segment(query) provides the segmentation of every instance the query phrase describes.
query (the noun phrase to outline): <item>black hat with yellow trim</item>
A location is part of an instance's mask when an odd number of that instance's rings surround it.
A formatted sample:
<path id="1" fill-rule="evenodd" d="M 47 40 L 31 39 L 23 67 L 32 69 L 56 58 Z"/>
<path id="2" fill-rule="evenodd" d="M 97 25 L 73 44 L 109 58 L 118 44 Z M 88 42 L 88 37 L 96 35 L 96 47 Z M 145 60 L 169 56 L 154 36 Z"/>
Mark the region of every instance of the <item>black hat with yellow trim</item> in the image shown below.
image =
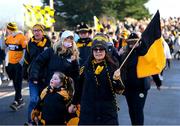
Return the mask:
<path id="1" fill-rule="evenodd" d="M 89 27 L 86 23 L 82 22 L 81 23 L 77 25 L 76 33 L 77 31 L 77 33 L 82 32 L 89 32 L 91 34 L 92 33 L 92 29 L 90 28 Z"/>
<path id="2" fill-rule="evenodd" d="M 96 34 L 93 39 L 92 49 L 96 48 L 97 47 L 104 48 L 107 52 L 108 48 L 108 44 L 107 46 L 108 39 L 106 35 L 102 33 L 98 33 L 100 34 Z"/>
<path id="3" fill-rule="evenodd" d="M 7 29 L 11 31 L 17 31 L 18 29 L 17 24 L 15 22 L 11 22 L 7 24 Z"/>

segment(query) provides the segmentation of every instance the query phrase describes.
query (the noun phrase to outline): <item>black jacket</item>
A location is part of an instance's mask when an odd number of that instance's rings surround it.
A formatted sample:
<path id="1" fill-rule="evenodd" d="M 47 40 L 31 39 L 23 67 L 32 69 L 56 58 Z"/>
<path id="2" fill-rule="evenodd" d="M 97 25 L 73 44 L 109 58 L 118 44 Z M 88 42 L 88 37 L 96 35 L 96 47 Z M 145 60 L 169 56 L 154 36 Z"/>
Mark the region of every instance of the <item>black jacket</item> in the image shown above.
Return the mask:
<path id="1" fill-rule="evenodd" d="M 107 125 L 118 124 L 117 112 L 117 108 L 115 98 L 115 93 L 113 93 L 112 74 L 113 76 L 114 70 L 111 69 L 110 64 L 107 63 L 107 67 L 108 68 L 104 67 L 101 73 L 95 77 L 94 71 L 92 66 L 90 62 L 87 62 L 81 75 L 80 76 L 80 81 L 78 85 L 78 90 L 75 91 L 75 95 L 73 101 L 74 104 L 78 104 L 80 102 L 81 107 L 80 118 L 79 124 L 92 124 L 90 125 L 97 124 L 95 125 L 101 124 L 101 125 L 105 124 Z M 99 64 L 95 64 L 95 69 L 98 65 L 103 66 L 104 62 Z M 109 74 L 108 78 L 107 70 Z M 109 77 L 110 77 L 110 81 L 109 82 Z"/>
<path id="2" fill-rule="evenodd" d="M 135 48 L 125 63 L 121 70 L 121 76 L 123 81 L 125 85 L 125 91 L 130 90 L 136 90 L 141 91 L 139 90 L 145 91 L 143 90 L 148 90 L 150 87 L 149 77 L 139 78 L 137 77 L 137 73 L 136 68 L 138 60 L 138 56 L 144 55 L 142 51 L 142 50 L 139 49 L 141 48 Z M 121 58 L 122 63 L 129 52 L 130 50 L 130 48 L 126 47 L 126 51 Z"/>
<path id="3" fill-rule="evenodd" d="M 46 40 L 45 41 L 47 42 L 43 45 L 44 44 L 40 45 L 37 45 L 39 44 L 33 41 L 34 39 L 34 37 L 32 37 L 28 43 L 27 47 L 26 48 L 24 59 L 23 70 L 24 78 L 28 78 L 27 77 L 30 71 L 31 67 L 35 60 L 38 55 L 46 49 L 50 47 L 51 46 L 51 42 L 49 38 L 46 36 L 44 36 L 42 41 Z M 41 73 L 41 77 L 42 79 L 44 75 L 44 71 L 42 69 Z"/>
<path id="4" fill-rule="evenodd" d="M 45 68 L 47 68 L 47 73 L 45 79 L 45 83 L 48 84 L 49 84 L 51 78 L 54 73 L 58 71 L 63 73 L 67 76 L 70 76 L 77 84 L 77 80 L 79 76 L 79 65 L 77 60 L 71 62 L 67 60 L 71 58 L 70 57 L 66 55 L 61 55 L 55 54 L 53 49 L 51 48 L 49 48 L 43 52 L 36 58 L 35 63 L 34 63 L 30 72 L 30 80 L 35 81 L 33 80 L 38 80 L 41 71 Z"/>
<path id="5" fill-rule="evenodd" d="M 42 98 L 38 101 L 38 103 L 34 109 L 39 111 L 42 112 L 42 116 L 41 119 L 45 120 L 45 124 L 48 125 L 65 125 L 65 123 L 67 116 L 67 107 L 66 105 L 68 104 L 69 100 L 67 99 L 62 95 L 61 94 L 61 87 L 56 89 L 52 89 L 49 85 L 47 88 L 45 88 L 41 94 L 43 96 L 44 94 L 44 97 L 40 97 Z"/>
<path id="6" fill-rule="evenodd" d="M 79 60 L 81 67 L 83 65 L 88 58 L 91 52 L 92 40 L 93 39 L 87 38 L 83 39 L 81 38 L 76 42 L 78 43 L 76 43 L 80 53 L 80 62 Z"/>

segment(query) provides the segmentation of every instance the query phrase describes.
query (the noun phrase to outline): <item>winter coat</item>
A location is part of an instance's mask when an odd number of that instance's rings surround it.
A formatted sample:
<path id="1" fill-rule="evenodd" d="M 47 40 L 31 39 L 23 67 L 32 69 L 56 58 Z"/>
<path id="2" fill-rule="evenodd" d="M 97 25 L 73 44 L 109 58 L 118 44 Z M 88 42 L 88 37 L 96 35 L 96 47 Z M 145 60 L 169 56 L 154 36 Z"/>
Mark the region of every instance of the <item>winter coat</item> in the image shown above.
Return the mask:
<path id="1" fill-rule="evenodd" d="M 89 62 L 88 61 L 84 68 L 82 67 L 83 70 L 80 70 L 81 75 L 80 76 L 80 81 L 78 85 L 79 86 L 78 91 L 76 89 L 75 95 L 73 100 L 73 104 L 77 104 L 80 102 L 81 109 L 80 112 L 80 119 L 79 124 L 89 124 L 93 125 L 94 124 L 98 125 L 99 124 L 103 125 L 104 124 L 108 125 L 118 124 L 117 109 L 114 90 L 113 89 L 113 83 L 112 76 L 114 72 L 115 71 L 111 69 L 110 64 L 107 63 L 107 67 L 106 68 L 104 63 L 105 62 L 103 62 L 99 64 L 95 64 L 94 66 L 95 70 L 98 65 L 103 66 L 105 66 L 104 67 L 102 71 L 99 75 L 95 75 L 93 67 L 91 63 Z"/>
<path id="2" fill-rule="evenodd" d="M 67 105 L 70 99 L 70 98 L 66 90 L 61 87 L 59 88 L 51 88 L 51 86 L 49 86 L 43 90 L 41 94 L 40 99 L 38 103 L 34 109 L 34 110 L 38 111 L 42 113 L 41 118 L 40 117 L 39 122 L 43 122 L 41 121 L 44 120 L 45 125 L 65 125 L 66 120 L 67 116 Z"/>
<path id="3" fill-rule="evenodd" d="M 137 73 L 136 68 L 138 60 L 138 56 L 144 55 L 143 52 L 141 52 L 140 48 L 135 48 L 125 63 L 121 70 L 121 77 L 123 81 L 123 82 L 125 85 L 125 92 L 129 90 L 136 90 L 141 91 L 148 90 L 150 87 L 149 77 L 139 78 L 137 77 Z M 131 50 L 127 47 L 126 46 L 126 50 L 124 54 L 122 55 L 121 59 L 122 63 L 129 52 Z"/>
<path id="4" fill-rule="evenodd" d="M 41 70 L 43 70 L 45 68 L 47 69 L 47 73 L 45 79 L 45 83 L 48 84 L 50 83 L 50 80 L 54 72 L 61 72 L 65 74 L 67 76 L 71 77 L 74 81 L 76 83 L 79 76 L 79 65 L 77 60 L 71 61 L 70 60 L 70 56 L 65 54 L 63 55 L 61 55 L 55 54 L 53 49 L 52 48 L 48 48 L 48 49 L 41 53 L 36 59 L 34 63 L 30 72 L 30 80 L 35 81 L 33 80 L 38 80 Z"/>
<path id="5" fill-rule="evenodd" d="M 27 78 L 29 75 L 29 73 L 31 69 L 32 64 L 34 63 L 37 56 L 42 52 L 51 46 L 51 42 L 49 38 L 46 36 L 44 36 L 41 42 L 43 43 L 41 44 L 39 44 L 34 41 L 34 37 L 32 37 L 28 43 L 28 45 L 27 45 L 25 54 L 24 59 L 23 70 L 24 78 Z M 40 75 L 42 79 L 45 75 L 44 76 L 45 71 L 43 70 L 42 69 Z M 44 40 L 44 44 L 43 42 Z"/>
<path id="6" fill-rule="evenodd" d="M 85 62 L 88 58 L 91 52 L 92 40 L 93 39 L 87 38 L 83 39 L 81 38 L 77 41 L 76 45 L 77 44 L 78 49 L 80 53 L 80 64 L 81 66 L 84 65 Z"/>

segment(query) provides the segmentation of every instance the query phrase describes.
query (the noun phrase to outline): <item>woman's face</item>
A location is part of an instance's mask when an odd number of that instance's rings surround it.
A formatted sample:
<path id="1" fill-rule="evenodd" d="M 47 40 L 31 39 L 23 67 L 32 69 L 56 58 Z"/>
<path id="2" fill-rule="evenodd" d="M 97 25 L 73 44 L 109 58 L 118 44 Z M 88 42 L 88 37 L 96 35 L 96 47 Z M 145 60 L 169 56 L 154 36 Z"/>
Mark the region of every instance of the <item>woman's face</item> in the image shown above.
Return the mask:
<path id="1" fill-rule="evenodd" d="M 50 86 L 56 88 L 60 87 L 61 85 L 62 87 L 61 81 L 58 75 L 59 74 L 54 74 L 51 79 L 50 82 Z"/>
<path id="2" fill-rule="evenodd" d="M 73 46 L 73 39 L 75 39 L 71 36 L 70 36 L 66 38 L 65 37 L 63 44 L 63 45 L 65 48 L 69 48 Z"/>
<path id="3" fill-rule="evenodd" d="M 97 47 L 93 49 L 93 55 L 95 59 L 97 62 L 102 62 L 100 61 L 104 60 L 106 53 L 105 49 L 100 47 Z"/>

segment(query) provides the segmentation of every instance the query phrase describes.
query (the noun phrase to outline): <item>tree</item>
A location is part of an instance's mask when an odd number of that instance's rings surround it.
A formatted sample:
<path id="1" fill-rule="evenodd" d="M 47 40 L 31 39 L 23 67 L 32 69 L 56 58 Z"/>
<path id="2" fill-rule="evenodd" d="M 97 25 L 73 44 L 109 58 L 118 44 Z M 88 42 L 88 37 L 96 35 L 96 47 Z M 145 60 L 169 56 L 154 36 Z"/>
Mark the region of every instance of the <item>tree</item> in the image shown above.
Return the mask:
<path id="1" fill-rule="evenodd" d="M 61 22 L 54 24 L 56 25 L 63 22 L 63 28 L 66 26 L 72 28 L 74 27 L 81 22 L 83 22 L 93 25 L 93 16 L 101 17 L 101 16 L 105 15 L 109 17 L 114 17 L 112 18 L 123 20 L 125 16 L 126 17 L 130 17 L 138 19 L 141 19 L 145 17 L 149 17 L 150 16 L 148 11 L 144 6 L 144 4 L 149 0 L 54 0 L 54 9 L 56 10 L 55 13 L 55 19 L 57 18 L 61 19 Z M 49 0 L 44 0 L 44 2 L 45 4 L 49 4 Z"/>
<path id="2" fill-rule="evenodd" d="M 117 14 L 117 18 L 122 20 L 123 19 L 126 17 L 129 17 L 137 19 L 143 19 L 145 17 L 150 17 L 149 11 L 145 8 L 144 4 L 148 2 L 148 0 L 118 0 L 119 2 L 119 3 L 115 5 L 117 5 L 114 9 L 116 10 L 118 15 Z"/>

